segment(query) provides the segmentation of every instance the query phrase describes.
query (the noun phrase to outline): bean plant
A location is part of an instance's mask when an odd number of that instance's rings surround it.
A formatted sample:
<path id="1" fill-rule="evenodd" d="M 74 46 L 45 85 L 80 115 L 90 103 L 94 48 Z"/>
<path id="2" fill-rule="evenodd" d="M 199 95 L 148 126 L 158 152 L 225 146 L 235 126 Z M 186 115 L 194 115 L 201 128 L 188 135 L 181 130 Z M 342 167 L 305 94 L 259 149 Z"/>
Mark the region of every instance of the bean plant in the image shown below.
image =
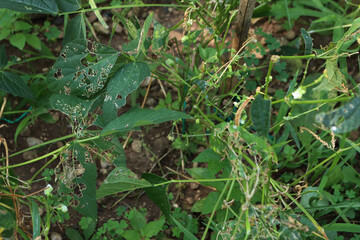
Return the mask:
<path id="1" fill-rule="evenodd" d="M 360 177 L 358 172 L 359 140 L 357 135 L 360 99 L 358 77 L 359 67 L 350 66 L 358 60 L 360 30 L 359 5 L 350 1 L 342 2 L 316 0 L 294 1 L 290 0 L 258 1 L 252 17 L 277 20 L 285 31 L 295 31 L 295 38 L 285 44 L 257 25 L 239 50 L 231 49 L 231 40 L 240 1 L 177 1 L 172 4 L 148 4 L 141 1 L 82 2 L 78 0 L 60 1 L 44 1 L 11 0 L 0 3 L 0 12 L 12 25 L 6 26 L 0 19 L 0 38 L 32 56 L 24 59 L 8 57 L 5 45 L 0 46 L 0 95 L 4 97 L 0 117 L 7 124 L 19 123 L 14 139 L 31 122 L 40 117 L 46 119 L 50 110 L 60 112 L 66 116 L 71 126 L 71 134 L 13 153 L 8 149 L 6 138 L 0 138 L 1 153 L 0 224 L 0 238 L 48 239 L 52 222 L 62 223 L 70 218 L 70 208 L 82 215 L 77 227 L 67 227 L 64 232 L 69 239 L 143 239 L 172 237 L 179 239 L 343 239 L 349 236 L 358 240 L 359 196 Z M 172 121 L 174 130 L 167 138 L 172 141 L 172 147 L 179 150 L 178 171 L 172 170 L 172 177 L 145 172 L 140 177 L 127 168 L 124 148 L 133 131 L 139 131 L 140 127 L 162 123 Z M 118 199 L 119 193 L 143 191 L 161 211 L 162 216 L 153 221 L 146 220 L 146 209 L 118 207 L 118 220 L 109 220 L 99 227 L 97 211 L 100 199 L 111 196 Z M 167 93 L 154 110 L 135 106 L 123 113 L 129 95 L 134 94 L 144 80 L 164 82 L 176 89 L 177 97 Z M 33 26 L 27 22 L 32 13 L 64 17 L 64 34 L 60 55 L 54 56 L 40 38 L 29 33 L 34 29 L 40 34 L 47 31 L 47 39 L 54 41 L 58 35 L 54 28 L 50 32 L 39 26 Z M 170 190 L 172 185 L 197 183 L 207 189 L 206 196 L 195 202 L 188 213 L 178 208 Z M 184 16 L 182 21 L 168 29 L 156 20 L 151 12 L 143 21 L 128 16 L 130 8 L 174 8 Z M 12 157 L 60 141 L 67 143 L 48 154 L 17 164 L 11 164 Z M 40 59 L 55 61 L 45 74 L 31 74 L 15 69 L 17 65 L 31 62 Z M 106 45 L 95 39 L 93 28 L 87 17 L 87 12 L 93 12 L 104 28 L 114 27 Z M 44 159 L 49 159 L 27 182 L 19 180 L 12 170 Z M 117 24 L 121 24 L 127 32 L 128 40 L 119 50 L 110 46 Z M 112 170 L 101 185 L 97 188 L 97 161 L 113 164 Z M 32 233 L 24 230 L 19 209 L 21 205 L 27 206 L 31 213 Z M 16 97 L 32 108 L 24 111 L 14 110 L 5 104 L 9 96 Z M 31 186 L 40 175 L 45 188 L 38 192 L 19 190 L 20 186 Z M 326 35 L 333 37 L 324 47 L 316 45 L 315 40 Z M 114 26 L 104 20 L 101 13 L 110 10 Z M 17 121 L 10 121 L 6 116 L 12 114 L 23 114 Z M 169 39 L 172 31 L 181 31 L 181 38 Z M 47 167 L 56 160 L 57 166 L 54 170 Z M 40 215 L 40 209 L 45 209 L 46 214 Z"/>

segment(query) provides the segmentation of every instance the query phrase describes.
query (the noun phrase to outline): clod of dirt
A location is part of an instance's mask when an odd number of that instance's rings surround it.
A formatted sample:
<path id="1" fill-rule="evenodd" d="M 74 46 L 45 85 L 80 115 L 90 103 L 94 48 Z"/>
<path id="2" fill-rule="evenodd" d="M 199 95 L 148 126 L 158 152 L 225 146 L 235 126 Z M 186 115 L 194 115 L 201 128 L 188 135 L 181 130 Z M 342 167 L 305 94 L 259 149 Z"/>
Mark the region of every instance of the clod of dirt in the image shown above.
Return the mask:
<path id="1" fill-rule="evenodd" d="M 24 160 L 29 160 L 37 158 L 38 156 L 37 152 L 35 150 L 31 150 L 31 151 L 24 152 L 22 155 Z"/>
<path id="2" fill-rule="evenodd" d="M 93 27 L 95 31 L 101 34 L 108 35 L 110 34 L 110 30 L 103 27 L 100 22 L 95 22 L 94 24 L 93 22 Z"/>
<path id="3" fill-rule="evenodd" d="M 62 240 L 62 236 L 58 233 L 56 232 L 52 232 L 51 235 L 50 239 L 53 240 Z"/>
<path id="4" fill-rule="evenodd" d="M 43 143 L 43 141 L 37 138 L 33 137 L 28 137 L 27 136 L 26 141 L 29 147 L 35 146 Z"/>
<path id="5" fill-rule="evenodd" d="M 31 135 L 31 131 L 29 127 L 28 126 L 26 127 L 25 128 L 20 134 L 20 136 L 27 137 L 29 137 Z"/>
<path id="6" fill-rule="evenodd" d="M 140 149 L 142 148 L 141 143 L 139 140 L 134 140 L 131 145 L 132 150 L 138 153 L 139 153 L 143 150 Z"/>
<path id="7" fill-rule="evenodd" d="M 153 98 L 148 98 L 147 102 L 146 102 L 148 106 L 155 106 L 156 104 L 156 100 Z"/>
<path id="8" fill-rule="evenodd" d="M 115 24 L 116 25 L 115 32 L 117 33 L 121 33 L 123 30 L 122 26 L 120 24 L 116 24 L 116 22 L 113 22 L 112 27 L 113 29 Z"/>
<path id="9" fill-rule="evenodd" d="M 296 33 L 294 31 L 290 30 L 291 31 L 286 32 L 285 37 L 287 40 L 292 40 L 296 37 Z"/>
<path id="10" fill-rule="evenodd" d="M 191 189 L 194 190 L 199 188 L 199 184 L 194 182 L 193 182 L 189 184 Z"/>

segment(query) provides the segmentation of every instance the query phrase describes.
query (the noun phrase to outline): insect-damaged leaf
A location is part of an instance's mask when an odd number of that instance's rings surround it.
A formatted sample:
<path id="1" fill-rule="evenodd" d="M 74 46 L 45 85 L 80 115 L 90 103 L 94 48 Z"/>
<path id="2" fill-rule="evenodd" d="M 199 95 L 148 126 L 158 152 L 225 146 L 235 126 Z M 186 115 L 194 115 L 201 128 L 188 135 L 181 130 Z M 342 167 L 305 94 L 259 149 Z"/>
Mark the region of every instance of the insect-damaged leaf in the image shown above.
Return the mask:
<path id="1" fill-rule="evenodd" d="M 104 182 L 99 188 L 97 191 L 96 196 L 97 199 L 113 194 L 119 193 L 120 192 L 142 188 L 150 187 L 152 186 L 148 181 L 141 179 L 140 179 L 132 172 L 128 169 L 123 167 L 119 167 L 110 172 L 110 173 Z"/>
<path id="2" fill-rule="evenodd" d="M 142 126 L 153 124 L 156 124 L 168 121 L 180 119 L 188 119 L 192 117 L 182 112 L 179 112 L 166 109 L 154 110 L 148 109 L 144 109 L 134 108 L 129 111 L 114 120 L 104 127 L 102 133 L 118 132 L 128 131 L 137 127 Z"/>
<path id="3" fill-rule="evenodd" d="M 360 126 L 360 107 L 359 109 L 360 103 L 360 97 L 356 97 L 351 101 L 343 106 L 327 114 L 323 113 L 316 115 L 316 121 L 320 123 L 325 127 L 330 128 L 334 133 L 339 134 L 348 132 L 354 130 Z"/>
<path id="4" fill-rule="evenodd" d="M 263 99 L 262 95 L 257 95 L 251 106 L 251 116 L 256 132 L 261 136 L 267 136 L 268 132 L 270 128 L 270 116 L 271 102 L 272 101 Z"/>
<path id="5" fill-rule="evenodd" d="M 65 45 L 58 59 L 49 72 L 48 78 L 51 82 L 49 88 L 60 93 L 70 94 L 76 96 L 89 98 L 101 90 L 105 85 L 109 74 L 117 59 L 118 53 L 115 49 L 99 43 L 85 40 L 75 40 Z"/>
<path id="6" fill-rule="evenodd" d="M 118 71 L 115 74 L 110 80 L 108 85 L 106 89 L 106 93 L 104 102 L 103 107 L 103 118 L 106 124 L 113 120 L 117 117 L 116 113 L 118 108 L 120 108 L 126 104 L 126 97 L 133 91 L 137 89 L 140 84 L 144 79 L 150 75 L 150 70 L 147 64 L 143 62 L 136 62 L 127 64 L 122 68 Z"/>
<path id="7" fill-rule="evenodd" d="M 327 60 L 326 62 L 326 66 L 325 77 L 321 83 L 321 84 L 312 90 L 317 91 L 329 91 L 334 89 L 335 88 L 343 88 L 341 84 L 345 83 L 345 78 L 343 74 L 341 72 L 338 66 L 337 60 Z"/>

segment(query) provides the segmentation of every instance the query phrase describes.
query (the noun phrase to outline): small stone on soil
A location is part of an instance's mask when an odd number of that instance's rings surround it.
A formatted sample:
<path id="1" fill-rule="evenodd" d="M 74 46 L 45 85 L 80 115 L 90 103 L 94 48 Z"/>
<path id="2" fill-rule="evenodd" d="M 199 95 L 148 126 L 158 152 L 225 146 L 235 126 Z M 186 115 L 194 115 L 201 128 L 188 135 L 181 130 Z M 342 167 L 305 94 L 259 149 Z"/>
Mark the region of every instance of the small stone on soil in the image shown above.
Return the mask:
<path id="1" fill-rule="evenodd" d="M 189 184 L 191 189 L 194 190 L 198 188 L 199 188 L 199 184 L 194 182 L 193 182 Z"/>
<path id="2" fill-rule="evenodd" d="M 94 24 L 93 22 L 93 27 L 96 32 L 106 35 L 110 34 L 110 30 L 103 27 L 100 22 L 95 22 Z"/>
<path id="3" fill-rule="evenodd" d="M 33 137 L 30 137 L 26 138 L 26 141 L 29 147 L 35 146 L 40 144 L 44 142 L 43 141 L 37 138 Z"/>
<path id="4" fill-rule="evenodd" d="M 285 37 L 287 40 L 292 40 L 296 37 L 296 33 L 294 31 L 290 30 L 291 31 L 286 32 Z"/>
<path id="5" fill-rule="evenodd" d="M 142 148 L 141 143 L 139 140 L 134 140 L 131 145 L 133 151 L 134 151 L 138 153 L 139 153 L 143 150 L 140 149 Z"/>
<path id="6" fill-rule="evenodd" d="M 62 236 L 58 233 L 56 232 L 52 232 L 50 238 L 52 240 L 62 240 Z"/>

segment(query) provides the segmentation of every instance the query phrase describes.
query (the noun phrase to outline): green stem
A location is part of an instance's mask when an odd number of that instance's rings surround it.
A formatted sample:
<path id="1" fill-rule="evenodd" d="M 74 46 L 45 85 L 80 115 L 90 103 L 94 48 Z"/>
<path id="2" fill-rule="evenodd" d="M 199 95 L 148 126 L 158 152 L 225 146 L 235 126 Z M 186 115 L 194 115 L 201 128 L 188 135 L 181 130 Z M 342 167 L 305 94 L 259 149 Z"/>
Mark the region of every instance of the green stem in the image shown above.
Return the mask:
<path id="1" fill-rule="evenodd" d="M 223 198 L 223 196 L 224 196 L 227 189 L 229 185 L 230 181 L 227 181 L 225 186 L 224 186 L 223 190 L 218 198 L 216 203 L 213 209 L 210 217 L 208 221 L 207 225 L 203 234 L 201 240 L 205 240 L 206 236 L 211 224 L 213 218 L 215 214 L 215 212 L 219 204 Z"/>
<path id="2" fill-rule="evenodd" d="M 352 99 L 352 97 L 344 97 L 342 98 L 327 99 L 311 100 L 293 100 L 287 101 L 285 99 L 281 99 L 276 101 L 273 101 L 272 104 L 276 104 L 281 103 L 286 101 L 286 102 L 290 104 L 314 104 L 325 103 L 336 102 L 347 101 Z"/>
<path id="3" fill-rule="evenodd" d="M 264 99 L 267 99 L 268 97 L 268 89 L 269 83 L 270 83 L 272 79 L 271 74 L 272 69 L 275 61 L 271 59 L 267 74 L 266 79 L 265 94 Z"/>

